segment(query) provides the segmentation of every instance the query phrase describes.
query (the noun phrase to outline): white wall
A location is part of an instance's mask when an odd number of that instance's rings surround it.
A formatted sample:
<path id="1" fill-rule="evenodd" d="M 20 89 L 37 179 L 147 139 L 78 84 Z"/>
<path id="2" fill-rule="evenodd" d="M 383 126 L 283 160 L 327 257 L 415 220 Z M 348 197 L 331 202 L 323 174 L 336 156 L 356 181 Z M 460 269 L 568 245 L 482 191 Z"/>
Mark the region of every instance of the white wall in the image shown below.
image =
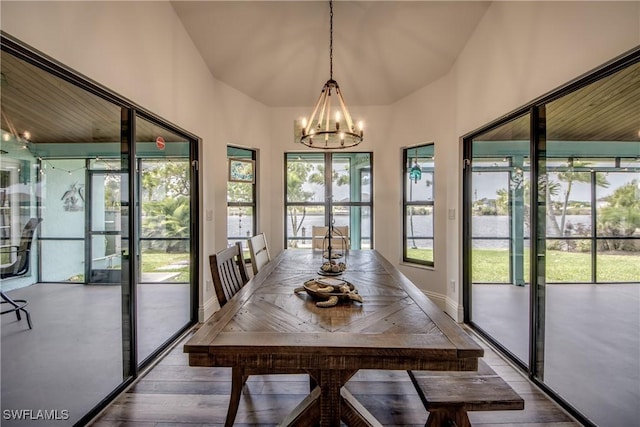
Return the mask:
<path id="1" fill-rule="evenodd" d="M 400 269 L 429 296 L 443 308 L 447 291 L 447 260 L 450 256 L 451 241 L 449 228 L 456 225 L 457 221 L 448 220 L 447 212 L 448 204 L 447 192 L 455 173 L 448 161 L 449 153 L 454 152 L 459 140 L 454 131 L 455 103 L 452 94 L 455 89 L 454 75 L 450 74 L 394 104 L 390 124 L 394 152 L 388 155 L 396 156 L 398 168 L 402 165 L 401 156 L 403 147 L 424 143 L 433 142 L 435 148 L 434 205 L 434 268 L 417 267 L 406 264 L 400 265 Z M 401 175 L 399 172 L 395 179 L 382 182 L 389 187 L 386 191 L 395 193 L 395 197 L 402 201 Z M 393 248 L 397 256 L 388 259 L 395 260 L 402 255 L 402 234 L 389 239 L 397 243 Z M 399 206 L 389 220 L 400 225 L 401 234 L 402 211 Z"/>
<path id="2" fill-rule="evenodd" d="M 46 191 L 42 198 L 42 209 L 46 214 L 46 220 L 41 223 L 39 235 L 51 237 L 64 237 L 85 238 L 85 210 L 90 208 L 82 200 L 82 210 L 72 211 L 66 211 L 62 197 L 74 184 L 85 194 L 88 186 L 85 180 L 85 163 L 84 159 L 76 160 L 66 160 L 54 160 L 44 164 L 43 187 Z M 84 251 L 72 252 L 62 251 L 54 244 L 44 241 L 42 252 L 42 278 L 46 281 L 66 281 L 75 276 L 85 274 L 85 256 Z M 78 247 L 76 242 L 55 242 L 68 248 Z M 64 235 L 61 235 L 59 230 L 64 230 Z"/>
<path id="3" fill-rule="evenodd" d="M 202 138 L 201 167 L 201 219 L 207 210 L 213 211 L 213 220 L 201 222 L 201 254 L 200 319 L 206 318 L 218 308 L 210 277 L 208 255 L 226 247 L 226 145 L 229 143 L 257 147 L 269 152 L 267 114 L 264 106 L 214 79 L 169 3 L 165 1 L 97 2 L 56 1 L 52 2 L 23 2 L 3 0 L 0 4 L 1 26 L 3 31 L 148 110 Z"/>

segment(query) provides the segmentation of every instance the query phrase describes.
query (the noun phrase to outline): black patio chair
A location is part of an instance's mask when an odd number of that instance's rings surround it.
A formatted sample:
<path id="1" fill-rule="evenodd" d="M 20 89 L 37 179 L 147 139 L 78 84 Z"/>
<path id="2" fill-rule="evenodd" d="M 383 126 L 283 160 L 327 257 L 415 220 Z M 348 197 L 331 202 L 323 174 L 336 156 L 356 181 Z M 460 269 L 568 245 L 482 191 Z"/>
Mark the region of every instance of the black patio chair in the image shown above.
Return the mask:
<path id="1" fill-rule="evenodd" d="M 21 238 L 20 245 L 16 246 L 11 246 L 6 248 L 8 253 L 15 253 L 15 259 L 11 264 L 0 266 L 0 279 L 4 280 L 10 278 L 23 276 L 29 271 L 30 265 L 30 252 L 31 246 L 36 229 L 42 220 L 39 218 L 31 218 L 24 227 Z M 25 314 L 29 328 L 32 329 L 32 324 L 29 312 L 25 308 L 28 303 L 27 300 L 20 299 L 14 300 L 0 290 L 0 295 L 2 299 L 1 304 L 8 304 L 12 306 L 10 309 L 0 312 L 0 314 L 5 314 L 15 312 L 18 320 L 21 320 L 21 311 Z"/>

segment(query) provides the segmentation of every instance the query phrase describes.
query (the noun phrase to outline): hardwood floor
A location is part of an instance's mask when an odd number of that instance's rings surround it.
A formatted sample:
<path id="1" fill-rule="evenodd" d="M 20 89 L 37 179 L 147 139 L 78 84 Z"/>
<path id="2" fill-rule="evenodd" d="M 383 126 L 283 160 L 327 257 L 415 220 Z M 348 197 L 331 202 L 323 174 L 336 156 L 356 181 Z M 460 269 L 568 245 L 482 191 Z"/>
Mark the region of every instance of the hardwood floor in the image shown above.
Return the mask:
<path id="1" fill-rule="evenodd" d="M 93 423 L 93 427 L 204 427 L 223 426 L 231 385 L 231 368 L 211 368 L 189 367 L 187 355 L 182 352 L 182 345 L 189 335 L 182 340 L 155 366 L 151 369 L 128 391 L 115 400 Z M 423 426 L 428 416 L 405 371 L 375 371 L 365 370 L 359 372 L 346 384 L 349 390 L 384 426 Z M 525 411 L 470 412 L 470 419 L 474 427 L 574 427 L 581 426 L 489 347 L 481 342 L 485 350 L 485 361 L 525 399 Z M 304 375 L 276 375 L 272 376 L 251 376 L 245 387 L 236 420 L 236 426 L 276 426 L 308 393 L 308 378 Z"/>

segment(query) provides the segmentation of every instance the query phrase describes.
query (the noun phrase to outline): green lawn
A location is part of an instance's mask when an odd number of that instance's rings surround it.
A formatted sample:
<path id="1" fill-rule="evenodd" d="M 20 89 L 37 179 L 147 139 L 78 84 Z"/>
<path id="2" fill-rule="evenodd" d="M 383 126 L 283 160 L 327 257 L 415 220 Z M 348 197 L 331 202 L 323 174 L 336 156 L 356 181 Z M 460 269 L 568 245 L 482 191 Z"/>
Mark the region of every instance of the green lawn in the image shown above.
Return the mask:
<path id="1" fill-rule="evenodd" d="M 407 257 L 413 259 L 427 261 L 432 261 L 434 260 L 433 255 L 433 250 L 431 249 L 414 249 L 408 248 L 407 251 Z"/>
<path id="2" fill-rule="evenodd" d="M 591 278 L 591 255 L 587 253 L 556 251 L 551 250 L 546 253 L 547 282 L 589 282 Z M 472 252 L 473 272 L 473 282 L 480 283 L 509 283 L 509 266 L 508 251 L 495 249 L 477 249 Z M 640 253 L 618 254 L 598 254 L 598 282 L 640 282 Z M 145 252 L 142 258 L 142 272 L 178 272 L 181 274 L 171 280 L 179 282 L 189 281 L 189 254 L 181 253 L 153 253 Z M 433 250 L 408 249 L 408 254 L 411 258 L 427 260 L 433 260 Z M 529 265 L 529 252 L 525 250 L 524 259 L 524 271 L 528 273 Z M 525 282 L 529 276 L 525 273 Z"/>
<path id="3" fill-rule="evenodd" d="M 572 252 L 548 250 L 545 257 L 546 265 L 546 281 L 550 283 L 559 282 L 571 283 L 576 282 L 590 282 L 592 262 L 590 253 Z M 625 254 L 611 254 L 603 253 L 597 255 L 597 282 L 640 282 L 640 253 L 631 253 Z M 473 276 L 473 282 L 509 282 L 509 267 L 508 252 L 504 250 L 475 249 L 472 254 Z M 524 252 L 524 272 L 529 271 L 529 251 Z M 525 272 L 525 281 L 529 281 Z"/>
<path id="4" fill-rule="evenodd" d="M 581 253 L 549 250 L 546 254 L 546 259 L 547 282 L 591 282 L 591 253 Z M 509 283 L 509 255 L 507 250 L 491 249 L 475 249 L 472 254 L 473 272 L 473 282 L 484 283 Z M 640 253 L 631 253 L 625 254 L 598 254 L 597 259 L 598 266 L 597 277 L 598 282 L 640 282 Z M 427 260 L 433 260 L 433 250 L 408 249 L 408 255 L 412 258 Z M 524 271 L 529 272 L 529 252 L 525 250 L 524 259 Z M 525 281 L 529 282 L 527 272 L 525 274 Z"/>
<path id="5" fill-rule="evenodd" d="M 172 272 L 179 272 L 180 274 L 172 279 L 173 282 L 188 282 L 189 278 L 190 264 L 188 263 L 189 259 L 189 253 L 152 253 L 145 251 L 142 256 L 142 272 L 161 272 L 165 273 Z"/>

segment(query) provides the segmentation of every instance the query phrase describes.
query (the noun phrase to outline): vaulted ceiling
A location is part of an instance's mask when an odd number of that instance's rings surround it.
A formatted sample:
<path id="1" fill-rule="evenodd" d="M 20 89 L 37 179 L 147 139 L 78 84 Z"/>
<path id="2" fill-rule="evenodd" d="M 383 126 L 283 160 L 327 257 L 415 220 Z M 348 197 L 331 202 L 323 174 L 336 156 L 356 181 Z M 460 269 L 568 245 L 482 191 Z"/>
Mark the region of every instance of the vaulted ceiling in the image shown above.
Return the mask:
<path id="1" fill-rule="evenodd" d="M 328 76 L 328 4 L 324 2 L 280 2 L 176 1 L 173 5 L 215 77 L 269 106 L 312 106 Z M 349 105 L 388 105 L 421 88 L 448 72 L 487 6 L 485 2 L 459 2 L 403 1 L 389 2 L 337 1 L 334 5 L 334 78 L 338 80 Z M 28 129 L 33 143 L 103 142 L 118 141 L 120 137 L 119 108 L 18 59 L 2 51 L 2 115 L 1 128 L 15 136 Z M 640 63 L 550 103 L 547 110 L 547 138 L 570 141 L 640 141 Z M 480 140 L 528 139 L 529 127 L 526 119 L 481 135 Z M 137 130 L 141 139 L 152 141 L 160 131 L 141 122 Z M 175 140 L 173 136 L 165 135 L 167 141 Z"/>
<path id="2" fill-rule="evenodd" d="M 214 77 L 268 106 L 309 106 L 315 102 L 323 85 L 329 78 L 329 1 L 173 1 L 172 5 Z M 349 105 L 389 105 L 440 78 L 449 71 L 488 7 L 490 2 L 474 1 L 335 1 L 333 5 L 333 76 L 338 82 Z"/>

